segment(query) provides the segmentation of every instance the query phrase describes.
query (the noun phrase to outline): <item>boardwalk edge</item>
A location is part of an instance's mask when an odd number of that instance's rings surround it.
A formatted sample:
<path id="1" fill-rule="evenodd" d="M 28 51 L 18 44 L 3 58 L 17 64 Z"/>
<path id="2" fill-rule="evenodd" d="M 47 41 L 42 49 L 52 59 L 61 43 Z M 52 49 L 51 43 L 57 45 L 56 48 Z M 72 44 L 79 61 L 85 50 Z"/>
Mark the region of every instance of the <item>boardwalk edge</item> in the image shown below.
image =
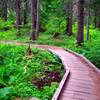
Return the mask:
<path id="1" fill-rule="evenodd" d="M 67 70 L 62 79 L 59 85 L 59 86 L 54 94 L 53 98 L 51 99 L 54 100 L 58 100 L 58 98 L 61 92 L 65 82 L 68 77 L 69 73 L 69 70 Z"/>
<path id="2" fill-rule="evenodd" d="M 53 54 L 58 56 L 62 62 L 63 65 L 65 70 L 65 73 L 58 87 L 53 96 L 51 100 L 58 100 L 58 98 L 60 94 L 65 83 L 69 75 L 70 71 L 68 67 L 68 65 L 65 65 L 60 56 L 59 56 L 54 52 L 50 49 L 48 49 L 49 51 L 53 53 Z"/>
<path id="3" fill-rule="evenodd" d="M 100 75 L 100 70 L 91 62 L 85 57 L 81 54 L 79 54 L 69 49 L 66 49 L 67 51 L 75 55 L 80 58 L 86 63 L 96 72 Z"/>

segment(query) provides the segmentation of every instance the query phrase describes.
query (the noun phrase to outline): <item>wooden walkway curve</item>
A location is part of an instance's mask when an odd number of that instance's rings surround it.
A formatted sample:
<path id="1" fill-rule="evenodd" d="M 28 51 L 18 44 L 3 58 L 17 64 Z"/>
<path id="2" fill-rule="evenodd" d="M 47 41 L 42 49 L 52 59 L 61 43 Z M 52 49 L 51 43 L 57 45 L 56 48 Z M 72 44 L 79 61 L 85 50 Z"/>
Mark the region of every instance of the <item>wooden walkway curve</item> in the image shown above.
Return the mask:
<path id="1" fill-rule="evenodd" d="M 100 100 L 100 72 L 98 69 L 98 72 L 86 62 L 85 61 L 84 59 L 79 59 L 81 58 L 76 55 L 70 52 L 65 50 L 62 48 L 52 46 L 44 45 L 35 45 L 31 44 L 32 47 L 36 47 L 49 50 L 58 55 L 61 59 L 64 65 L 68 66 L 69 70 L 70 70 L 70 74 L 64 85 L 60 94 L 58 100 Z M 0 43 L 12 44 L 21 45 L 27 45 L 27 43 L 25 44 L 25 43 L 9 42 L 0 41 Z"/>

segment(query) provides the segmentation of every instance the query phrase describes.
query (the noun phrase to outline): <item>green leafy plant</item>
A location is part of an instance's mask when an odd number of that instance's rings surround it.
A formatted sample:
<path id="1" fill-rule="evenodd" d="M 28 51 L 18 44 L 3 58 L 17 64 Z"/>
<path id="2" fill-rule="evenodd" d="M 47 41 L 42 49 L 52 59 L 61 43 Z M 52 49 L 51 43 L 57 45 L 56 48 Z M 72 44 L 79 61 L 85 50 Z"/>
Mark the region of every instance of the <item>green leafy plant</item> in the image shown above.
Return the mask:
<path id="1" fill-rule="evenodd" d="M 32 55 L 27 55 L 27 47 L 25 46 L 19 46 L 19 47 L 7 45 L 2 45 L 0 46 L 0 50 L 1 60 L 5 62 L 3 63 L 1 63 L 0 70 L 0 99 L 7 100 L 12 100 L 17 97 L 21 98 L 22 99 L 33 97 L 37 97 L 41 99 L 39 100 L 44 100 L 44 98 L 47 100 L 51 99 L 55 91 L 64 73 L 64 70 L 62 66 L 61 62 L 57 56 L 55 56 L 52 54 L 50 52 L 35 48 L 32 49 Z"/>

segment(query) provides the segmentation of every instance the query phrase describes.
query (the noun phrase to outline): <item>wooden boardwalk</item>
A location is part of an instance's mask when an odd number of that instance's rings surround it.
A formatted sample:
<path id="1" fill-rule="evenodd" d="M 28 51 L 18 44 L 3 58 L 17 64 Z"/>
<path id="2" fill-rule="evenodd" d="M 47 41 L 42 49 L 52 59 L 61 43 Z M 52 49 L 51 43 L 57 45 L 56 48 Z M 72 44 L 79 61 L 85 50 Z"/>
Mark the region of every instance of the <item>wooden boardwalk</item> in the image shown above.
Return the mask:
<path id="1" fill-rule="evenodd" d="M 68 51 L 66 51 L 62 48 L 52 46 L 42 45 L 33 45 L 33 44 L 30 46 L 34 47 L 43 48 L 41 49 L 45 49 L 49 50 L 48 49 L 59 56 L 66 68 L 66 66 L 69 68 L 70 72 L 70 74 L 64 85 L 64 87 L 63 87 L 61 92 L 58 98 L 58 100 L 100 100 L 100 75 L 99 71 L 98 73 L 87 63 L 82 59 L 79 58 L 79 57 L 72 53 Z M 25 45 L 25 42 L 24 44 L 22 43 L 15 43 L 18 45 Z M 14 42 L 8 42 L 10 43 L 6 42 L 9 44 L 14 44 Z M 5 42 L 0 42 L 3 43 Z"/>
<path id="2" fill-rule="evenodd" d="M 94 71 L 95 70 L 91 67 L 85 62 L 81 59 L 79 58 L 75 55 L 60 48 L 60 49 L 52 47 L 51 48 L 49 47 L 51 51 L 55 53 L 60 57 L 64 64 L 68 66 L 70 70 L 70 74 L 68 80 L 66 80 L 66 82 L 58 99 L 59 100 L 100 100 L 100 74 Z"/>
<path id="3" fill-rule="evenodd" d="M 100 75 L 95 72 L 94 71 L 91 67 L 87 66 L 89 65 L 87 64 L 83 61 L 74 55 L 68 52 L 62 51 L 62 53 L 60 53 L 60 57 L 61 56 L 63 61 L 67 64 L 70 70 L 70 75 L 68 81 L 66 81 L 64 88 L 63 88 L 61 93 L 59 97 L 59 100 L 100 100 Z"/>

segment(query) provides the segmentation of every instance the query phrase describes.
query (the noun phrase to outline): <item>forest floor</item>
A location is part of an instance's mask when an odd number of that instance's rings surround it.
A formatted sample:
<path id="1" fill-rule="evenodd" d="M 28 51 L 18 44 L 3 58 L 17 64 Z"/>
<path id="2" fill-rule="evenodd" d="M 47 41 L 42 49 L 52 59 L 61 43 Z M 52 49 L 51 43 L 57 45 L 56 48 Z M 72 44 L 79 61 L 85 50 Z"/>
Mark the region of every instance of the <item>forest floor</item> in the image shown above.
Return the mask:
<path id="1" fill-rule="evenodd" d="M 91 98 L 91 100 L 99 100 L 100 94 L 100 84 L 97 83 L 100 83 L 100 78 L 98 74 L 86 63 L 82 60 L 73 54 L 72 54 L 68 52 L 63 49 L 56 47 L 45 45 L 35 45 L 33 44 L 30 46 L 34 47 L 46 49 L 46 50 L 49 49 L 53 52 L 60 56 L 62 59 L 63 63 L 67 62 L 67 65 L 70 69 L 70 74 L 71 72 L 69 79 L 69 80 L 66 84 L 63 90 L 63 92 L 62 92 L 59 100 L 63 100 L 64 98 L 63 94 L 64 96 L 67 91 L 68 93 L 70 88 L 70 92 L 71 91 L 74 93 L 69 94 L 71 93 L 67 94 L 66 99 L 67 97 L 68 96 L 69 99 L 69 96 L 67 95 L 72 95 L 71 94 L 75 95 L 70 98 L 75 98 L 73 99 L 80 97 L 78 98 L 84 99 L 82 98 L 86 99 L 87 97 L 87 99 Z M 13 41 L 1 41 L 0 43 L 5 44 L 20 45 L 18 46 L 23 45 L 28 45 L 28 43 L 24 43 Z M 87 85 L 86 84 L 83 88 L 83 81 L 85 85 L 86 83 Z M 75 92 L 74 90 L 81 91 L 79 92 Z M 74 88 L 72 88 L 70 87 L 74 86 Z M 86 96 L 81 96 L 81 95 L 85 95 Z M 72 84 L 73 82 L 74 80 L 74 84 Z M 80 85 L 80 86 L 77 85 L 81 84 Z M 88 93 L 88 97 L 87 95 Z M 36 51 L 35 52 L 36 54 Z M 72 63 L 73 62 L 75 63 Z M 78 65 L 80 66 L 77 66 Z M 99 99 L 96 99 L 97 98 Z"/>
<path id="2" fill-rule="evenodd" d="M 40 100 L 51 100 L 52 97 L 60 82 L 63 76 L 65 71 L 63 65 L 61 61 L 57 56 L 46 50 L 39 49 L 34 47 L 35 48 L 31 48 L 31 55 L 29 52 L 29 46 L 22 46 L 20 42 L 19 44 L 21 45 L 17 46 L 18 44 L 14 42 L 10 42 L 13 44 L 11 45 L 7 45 L 8 43 L 9 42 L 3 43 L 4 42 L 0 43 L 0 100 L 15 100 L 16 97 L 20 97 L 19 98 L 18 100 L 29 100 L 30 97 L 38 97 L 39 99 Z"/>
<path id="3" fill-rule="evenodd" d="M 45 32 L 41 32 L 38 38 L 34 41 L 30 41 L 30 28 L 27 26 L 22 27 L 19 32 L 16 28 L 13 27 L 13 21 L 4 22 L 3 20 L 0 20 L 0 40 L 15 40 L 21 42 L 28 42 L 28 43 L 30 42 L 34 44 L 43 44 L 57 46 L 70 49 L 83 55 L 86 57 L 99 68 L 100 68 L 100 30 L 96 29 L 95 30 L 93 26 L 90 27 L 90 37 L 89 41 L 86 41 L 86 27 L 84 30 L 85 35 L 84 36 L 84 45 L 81 47 L 77 47 L 76 42 L 76 37 L 77 29 L 76 25 L 73 25 L 73 35 L 70 37 L 67 36 L 64 30 L 66 29 L 59 30 L 62 32 L 60 32 L 61 34 L 56 38 L 53 37 L 53 36 L 55 32 L 56 31 L 52 31 L 54 27 L 52 27 L 48 28 Z"/>

